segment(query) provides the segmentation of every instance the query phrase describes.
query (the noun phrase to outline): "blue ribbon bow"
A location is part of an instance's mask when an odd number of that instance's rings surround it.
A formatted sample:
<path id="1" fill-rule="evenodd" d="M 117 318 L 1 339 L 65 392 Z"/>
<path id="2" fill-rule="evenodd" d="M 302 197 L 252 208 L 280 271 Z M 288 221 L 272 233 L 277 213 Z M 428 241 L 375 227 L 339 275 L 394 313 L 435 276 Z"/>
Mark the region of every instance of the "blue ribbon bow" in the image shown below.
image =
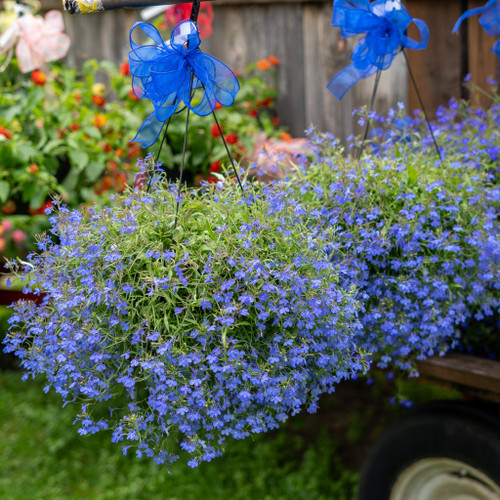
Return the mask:
<path id="1" fill-rule="evenodd" d="M 413 18 L 399 0 L 378 0 L 372 3 L 368 0 L 334 0 L 334 5 L 332 25 L 340 28 L 341 37 L 346 38 L 367 33 L 358 42 L 354 48 L 351 58 L 353 63 L 341 71 L 328 83 L 327 87 L 339 100 L 358 80 L 370 76 L 379 70 L 384 70 L 388 68 L 401 48 L 418 49 L 425 49 L 429 36 L 429 31 L 426 24 L 421 20 Z M 420 42 L 409 38 L 406 33 L 407 28 L 413 21 L 420 33 Z"/>
<path id="2" fill-rule="evenodd" d="M 144 22 L 136 22 L 130 32 L 131 51 L 129 53 L 129 63 L 133 90 L 137 97 L 150 99 L 154 106 L 154 111 L 141 125 L 133 141 L 139 142 L 143 148 L 150 147 L 157 140 L 165 121 L 171 117 L 181 103 L 200 116 L 208 115 L 215 110 L 218 101 L 222 106 L 231 106 L 239 89 L 239 82 L 229 67 L 211 55 L 205 54 L 199 49 L 200 39 L 196 24 L 190 20 L 185 20 L 176 25 L 169 41 L 164 41 L 158 31 L 152 24 Z M 139 28 L 156 44 L 152 45 L 139 45 L 132 40 L 132 33 Z M 195 96 L 198 89 L 202 91 L 201 98 Z"/>
<path id="3" fill-rule="evenodd" d="M 461 22 L 474 15 L 480 15 L 479 21 L 488 35 L 496 36 L 500 35 L 500 0 L 491 0 L 484 5 L 484 6 L 468 10 L 458 19 L 452 31 L 452 32 L 458 32 Z M 500 57 L 500 40 L 497 40 L 491 50 Z"/>

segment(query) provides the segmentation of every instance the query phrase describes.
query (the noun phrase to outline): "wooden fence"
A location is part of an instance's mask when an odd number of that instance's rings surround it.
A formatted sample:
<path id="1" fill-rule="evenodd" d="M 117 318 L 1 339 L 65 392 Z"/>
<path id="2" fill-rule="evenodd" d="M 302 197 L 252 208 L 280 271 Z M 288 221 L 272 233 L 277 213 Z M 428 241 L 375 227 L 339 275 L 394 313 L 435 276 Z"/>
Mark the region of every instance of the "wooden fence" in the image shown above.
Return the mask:
<path id="1" fill-rule="evenodd" d="M 373 77 L 359 82 L 339 101 L 324 87 L 339 70 L 349 64 L 355 40 L 341 38 L 338 29 L 331 26 L 333 2 L 322 0 L 217 0 L 212 3 L 215 11 L 212 37 L 202 41 L 202 50 L 221 59 L 236 71 L 243 71 L 248 63 L 272 54 L 279 58 L 280 64 L 277 70 L 278 98 L 277 109 L 282 124 L 288 125 L 293 136 L 301 136 L 310 125 L 315 125 L 318 129 L 330 131 L 343 140 L 358 129 L 351 111 L 369 103 L 373 85 Z M 408 56 L 427 110 L 432 115 L 440 104 L 446 104 L 451 96 L 460 97 L 464 95 L 462 80 L 467 72 L 471 72 L 473 82 L 484 87 L 486 77 L 498 77 L 498 58 L 490 51 L 495 39 L 485 34 L 476 17 L 467 22 L 467 29 L 456 36 L 450 31 L 462 11 L 485 3 L 477 0 L 407 0 L 406 5 L 412 15 L 425 21 L 429 26 L 431 37 L 427 49 L 423 51 L 409 51 Z M 67 59 L 70 64 L 80 64 L 87 56 L 119 62 L 126 59 L 128 51 L 128 32 L 133 23 L 139 18 L 138 12 L 131 10 L 74 16 L 64 15 L 66 30 L 73 42 Z M 410 85 L 404 59 L 400 54 L 395 60 L 389 70 L 383 72 L 375 105 L 377 112 L 384 113 L 400 101 L 413 109 L 420 108 L 414 90 Z M 41 0 L 44 10 L 61 7 L 59 0 Z"/>

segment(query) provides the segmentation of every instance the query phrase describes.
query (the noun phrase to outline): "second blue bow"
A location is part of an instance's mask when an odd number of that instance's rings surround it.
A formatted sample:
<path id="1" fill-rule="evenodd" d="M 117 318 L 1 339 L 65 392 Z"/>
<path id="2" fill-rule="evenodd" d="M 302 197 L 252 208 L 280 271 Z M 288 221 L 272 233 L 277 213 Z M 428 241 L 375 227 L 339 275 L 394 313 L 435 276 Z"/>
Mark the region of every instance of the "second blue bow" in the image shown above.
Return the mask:
<path id="1" fill-rule="evenodd" d="M 474 15 L 480 15 L 479 21 L 488 35 L 496 36 L 500 35 L 500 0 L 489 0 L 484 6 L 468 10 L 458 19 L 453 29 L 453 32 L 457 32 L 462 21 Z M 493 52 L 500 56 L 500 40 L 497 40 L 492 48 Z"/>
<path id="2" fill-rule="evenodd" d="M 327 87 L 337 98 L 342 99 L 343 95 L 359 80 L 370 76 L 379 70 L 384 70 L 388 68 L 401 48 L 422 49 L 428 44 L 429 32 L 426 24 L 421 20 L 413 18 L 399 0 L 378 0 L 372 3 L 368 0 L 334 0 L 334 5 L 332 25 L 340 28 L 341 36 L 345 38 L 351 37 L 361 34 L 366 34 L 358 42 L 354 49 L 351 59 L 353 63 L 338 73 L 329 83 Z M 420 33 L 420 42 L 409 38 L 406 33 L 407 28 L 413 21 Z"/>
<path id="3" fill-rule="evenodd" d="M 200 39 L 196 24 L 190 20 L 184 20 L 175 27 L 169 41 L 164 41 L 158 31 L 152 24 L 144 22 L 136 22 L 130 32 L 131 51 L 129 53 L 129 61 L 133 90 L 137 97 L 150 99 L 154 106 L 154 111 L 141 125 L 133 141 L 138 141 L 145 149 L 156 142 L 165 121 L 169 119 L 182 103 L 195 113 L 202 116 L 208 115 L 215 110 L 217 102 L 223 106 L 231 106 L 239 89 L 238 80 L 229 67 L 211 55 L 205 54 L 199 49 Z M 152 45 L 139 45 L 132 40 L 132 33 L 139 28 L 156 44 Z M 201 98 L 196 95 L 196 89 L 202 92 Z"/>

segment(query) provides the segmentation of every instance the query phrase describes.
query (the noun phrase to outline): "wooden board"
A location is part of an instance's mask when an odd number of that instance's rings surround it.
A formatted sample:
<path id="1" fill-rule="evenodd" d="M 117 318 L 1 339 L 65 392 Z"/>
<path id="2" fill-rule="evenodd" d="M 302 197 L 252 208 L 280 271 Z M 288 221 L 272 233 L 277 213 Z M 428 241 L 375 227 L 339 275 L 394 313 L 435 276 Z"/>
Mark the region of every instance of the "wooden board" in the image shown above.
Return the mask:
<path id="1" fill-rule="evenodd" d="M 430 116 L 434 116 L 436 109 L 441 105 L 446 105 L 451 97 L 460 97 L 462 92 L 461 88 L 461 57 L 460 36 L 451 33 L 453 27 L 460 14 L 460 3 L 453 1 L 417 0 L 407 0 L 406 5 L 412 16 L 423 20 L 427 25 L 430 31 L 430 37 L 427 48 L 423 50 L 408 50 L 408 58 L 427 112 Z M 421 109 L 415 90 L 410 83 L 409 94 L 409 106 L 411 110 Z M 418 39 L 417 31 L 412 24 L 408 30 L 410 37 Z"/>
<path id="2" fill-rule="evenodd" d="M 435 381 L 442 382 L 476 390 L 484 395 L 496 400 L 500 398 L 500 362 L 468 355 L 454 353 L 450 353 L 443 357 L 435 356 L 423 361 L 417 362 L 417 369 L 422 377 Z"/>
<path id="3" fill-rule="evenodd" d="M 468 70 L 471 75 L 471 83 L 480 88 L 487 91 L 491 91 L 493 86 L 487 82 L 487 78 L 498 81 L 499 77 L 499 58 L 491 49 L 497 38 L 487 34 L 479 22 L 479 16 L 474 16 L 463 22 L 467 24 L 467 40 L 468 62 Z M 472 93 L 470 97 L 473 103 L 484 107 L 490 105 L 490 99 L 486 96 L 480 93 Z M 468 9 L 476 8 L 485 4 L 482 0 L 470 0 L 468 3 Z"/>

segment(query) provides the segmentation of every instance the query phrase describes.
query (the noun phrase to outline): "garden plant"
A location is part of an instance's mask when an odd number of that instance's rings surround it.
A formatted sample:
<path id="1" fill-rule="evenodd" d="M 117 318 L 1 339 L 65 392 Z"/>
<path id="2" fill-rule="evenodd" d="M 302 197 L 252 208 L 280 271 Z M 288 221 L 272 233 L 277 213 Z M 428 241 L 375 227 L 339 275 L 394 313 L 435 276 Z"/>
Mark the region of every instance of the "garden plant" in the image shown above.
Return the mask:
<path id="1" fill-rule="evenodd" d="M 131 88 L 129 65 L 125 62 L 118 66 L 111 62 L 87 60 L 79 71 L 61 63 L 51 64 L 49 70 L 36 70 L 27 75 L 21 73 L 13 62 L 0 75 L 0 206 L 1 211 L 0 256 L 25 255 L 25 248 L 33 249 L 34 236 L 49 227 L 45 211 L 56 199 L 62 199 L 68 207 L 75 208 L 86 203 L 105 203 L 111 193 L 122 192 L 134 179 L 137 158 L 146 154 L 133 139 L 142 120 L 150 112 L 148 102 L 137 98 Z M 263 133 L 268 137 L 279 137 L 284 131 L 278 126 L 273 110 L 276 91 L 272 75 L 279 61 L 272 57 L 249 65 L 240 77 L 241 89 L 234 106 L 217 110 L 232 155 L 237 159 L 252 155 L 256 134 Z M 190 185 L 204 180 L 215 181 L 213 173 L 220 172 L 224 163 L 225 151 L 214 122 L 194 116 L 188 138 L 187 169 L 184 177 Z M 167 141 L 162 150 L 162 161 L 168 176 L 173 179 L 178 176 L 181 159 L 184 130 L 181 120 L 172 120 Z"/>
<path id="2" fill-rule="evenodd" d="M 266 186 L 245 181 L 241 191 L 230 175 L 214 174 L 219 182 L 185 190 L 169 183 L 151 158 L 139 162 L 150 187 L 138 186 L 112 198 L 110 206 L 70 210 L 59 204 L 50 217 L 52 229 L 38 241 L 39 252 L 29 256 L 26 262 L 11 262 L 11 268 L 25 280 L 26 289 L 45 296 L 40 306 L 25 300 L 16 304 L 4 350 L 18 354 L 26 377 L 40 375 L 68 403 L 80 402 L 76 412 L 80 435 L 109 430 L 112 440 L 165 464 L 182 457 L 193 467 L 222 453 L 227 437 L 240 439 L 272 429 L 302 409 L 315 412 L 320 394 L 333 391 L 338 382 L 366 372 L 369 365 L 414 370 L 413 360 L 446 351 L 461 342 L 460 329 L 469 320 L 493 316 L 499 310 L 500 262 L 498 160 L 498 129 L 500 106 L 496 99 L 486 112 L 455 101 L 439 111 L 433 129 L 441 149 L 439 158 L 422 116 L 407 117 L 401 109 L 383 117 L 368 113 L 374 132 L 359 160 L 348 154 L 333 136 L 310 131 L 312 156 L 297 158 L 297 172 L 284 181 Z"/>

